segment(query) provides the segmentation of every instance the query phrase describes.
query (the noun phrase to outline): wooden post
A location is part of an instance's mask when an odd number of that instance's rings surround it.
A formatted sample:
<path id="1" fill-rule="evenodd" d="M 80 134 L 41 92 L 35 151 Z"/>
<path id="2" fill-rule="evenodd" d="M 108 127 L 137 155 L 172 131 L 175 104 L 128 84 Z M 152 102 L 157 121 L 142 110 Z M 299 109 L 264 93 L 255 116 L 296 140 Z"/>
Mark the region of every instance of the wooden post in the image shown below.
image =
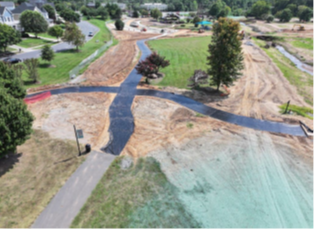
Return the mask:
<path id="1" fill-rule="evenodd" d="M 81 156 L 81 152 L 79 144 L 78 136 L 77 135 L 76 127 L 77 126 L 73 125 L 75 133 L 77 144 L 78 150 L 79 152 L 79 156 Z"/>
<path id="2" fill-rule="evenodd" d="M 286 114 L 287 113 L 290 102 L 290 99 L 287 103 L 287 104 L 284 114 Z"/>

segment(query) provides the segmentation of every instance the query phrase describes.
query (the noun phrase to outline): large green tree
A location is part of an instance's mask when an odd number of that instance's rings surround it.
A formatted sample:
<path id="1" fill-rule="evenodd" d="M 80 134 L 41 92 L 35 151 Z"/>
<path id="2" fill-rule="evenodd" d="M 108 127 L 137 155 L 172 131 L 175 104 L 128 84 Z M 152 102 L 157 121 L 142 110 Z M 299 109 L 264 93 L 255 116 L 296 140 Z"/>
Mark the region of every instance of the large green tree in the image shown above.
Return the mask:
<path id="1" fill-rule="evenodd" d="M 1 24 L 0 22 L 0 48 L 2 48 L 5 53 L 7 46 L 15 44 L 21 41 L 21 36 L 20 32 L 19 32 L 11 27 L 5 24 Z"/>
<path id="2" fill-rule="evenodd" d="M 275 17 L 279 19 L 281 23 L 282 22 L 289 22 L 293 16 L 293 15 L 290 9 L 288 8 L 285 9 L 276 13 Z"/>
<path id="3" fill-rule="evenodd" d="M 261 0 L 259 1 L 258 1 L 253 5 L 250 14 L 251 12 L 251 16 L 253 16 L 258 19 L 262 19 L 263 14 L 264 15 L 267 15 L 270 11 L 270 5 L 265 1 Z"/>
<path id="4" fill-rule="evenodd" d="M 8 65 L 3 62 L 0 62 L 0 83 L 1 87 L 5 88 L 10 95 L 14 97 L 19 99 L 23 99 L 26 95 L 26 92 L 23 86 L 21 78 L 17 77 L 13 69 Z"/>
<path id="5" fill-rule="evenodd" d="M 300 21 L 306 21 L 306 22 L 310 21 L 310 20 L 313 16 L 313 10 L 310 8 L 306 6 L 299 6 L 297 16 L 299 17 Z"/>
<path id="6" fill-rule="evenodd" d="M 84 45 L 85 41 L 85 36 L 81 31 L 78 26 L 74 23 L 68 23 L 67 22 L 66 27 L 62 40 L 66 42 L 68 42 L 76 47 L 77 52 L 79 49 L 79 47 L 82 47 Z"/>
<path id="7" fill-rule="evenodd" d="M 220 85 L 224 84 L 228 86 L 241 75 L 241 71 L 243 68 L 243 57 L 241 45 L 241 40 L 239 36 L 240 26 L 239 22 L 237 22 L 231 19 L 224 18 L 220 18 L 216 24 L 214 24 L 213 29 L 212 41 L 208 47 L 208 51 L 210 55 L 207 58 L 209 67 L 208 72 L 209 76 L 210 75 L 212 83 L 217 86 L 217 90 L 219 90 Z"/>
<path id="8" fill-rule="evenodd" d="M 61 38 L 63 34 L 63 29 L 58 25 L 57 25 L 50 27 L 48 30 L 48 34 L 57 38 L 58 40 L 60 36 Z"/>
<path id="9" fill-rule="evenodd" d="M 151 10 L 151 16 L 155 19 L 157 20 L 158 19 L 162 16 L 162 13 L 160 11 L 160 9 L 159 11 L 156 7 L 155 9 Z"/>
<path id="10" fill-rule="evenodd" d="M 109 19 L 108 18 L 109 14 L 106 8 L 102 6 L 101 6 L 97 8 L 97 14 L 99 17 L 100 15 L 103 20 Z"/>
<path id="11" fill-rule="evenodd" d="M 0 137 L 0 158 L 9 153 L 15 152 L 16 147 L 24 143 L 29 137 L 32 131 L 32 123 L 34 119 L 31 113 L 27 109 L 26 105 L 24 104 L 23 100 L 15 98 L 7 92 L 10 91 L 6 89 L 0 84 Z"/>
<path id="12" fill-rule="evenodd" d="M 50 19 L 56 20 L 54 19 L 56 19 L 56 13 L 54 9 L 51 5 L 47 4 L 46 3 L 43 7 L 47 12 Z"/>
<path id="13" fill-rule="evenodd" d="M 21 26 L 24 30 L 24 32 L 30 32 L 35 33 L 36 38 L 37 36 L 37 34 L 40 33 L 46 32 L 48 28 L 48 24 L 47 22 L 41 14 L 35 11 L 34 11 L 27 10 L 23 12 L 20 17 L 20 22 Z"/>
<path id="14" fill-rule="evenodd" d="M 77 13 L 76 13 L 72 10 L 68 8 L 63 9 L 60 13 L 60 15 L 65 21 L 76 22 L 80 22 L 80 15 Z"/>

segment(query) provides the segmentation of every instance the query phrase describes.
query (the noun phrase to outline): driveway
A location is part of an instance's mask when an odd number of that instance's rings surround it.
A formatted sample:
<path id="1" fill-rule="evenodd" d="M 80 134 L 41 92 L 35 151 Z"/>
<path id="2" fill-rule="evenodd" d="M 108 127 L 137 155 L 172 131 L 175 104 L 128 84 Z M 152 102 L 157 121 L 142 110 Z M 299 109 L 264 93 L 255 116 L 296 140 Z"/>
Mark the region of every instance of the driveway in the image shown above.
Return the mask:
<path id="1" fill-rule="evenodd" d="M 86 42 L 93 38 L 94 37 L 89 37 L 88 34 L 89 32 L 93 32 L 93 34 L 96 34 L 99 30 L 99 28 L 86 21 L 82 21 L 78 23 L 77 24 L 82 32 L 85 36 L 85 38 Z M 30 52 L 13 55 L 13 57 L 19 58 L 23 60 L 25 59 L 34 58 L 39 58 L 41 54 L 41 50 L 35 50 L 37 51 L 32 51 Z M 58 52 L 74 48 L 74 46 L 66 42 L 62 42 L 52 46 L 52 49 L 56 52 Z M 0 60 L 5 58 L 7 57 L 2 57 L 4 58 L 0 58 Z"/>

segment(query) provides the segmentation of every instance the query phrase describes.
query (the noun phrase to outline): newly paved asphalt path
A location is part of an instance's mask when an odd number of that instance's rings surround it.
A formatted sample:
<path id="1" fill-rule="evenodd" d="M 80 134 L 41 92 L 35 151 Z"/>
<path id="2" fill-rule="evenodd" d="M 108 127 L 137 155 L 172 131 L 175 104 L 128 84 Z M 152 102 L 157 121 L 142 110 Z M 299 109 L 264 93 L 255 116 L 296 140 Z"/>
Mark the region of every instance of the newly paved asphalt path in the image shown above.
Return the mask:
<path id="1" fill-rule="evenodd" d="M 73 220 L 83 206 L 86 201 L 114 159 L 115 155 L 92 151 L 80 167 L 76 170 L 65 184 L 49 203 L 48 205 L 36 220 L 32 226 L 32 228 L 69 228 Z"/>
<path id="2" fill-rule="evenodd" d="M 78 23 L 77 24 L 86 38 L 86 41 L 88 41 L 93 38 L 91 37 L 88 36 L 89 32 L 93 32 L 93 34 L 96 34 L 99 30 L 99 28 L 86 21 L 82 21 Z M 31 58 L 39 58 L 41 54 L 41 50 L 37 50 L 35 51 L 19 54 L 14 55 L 13 57 L 19 58 L 23 60 Z M 62 42 L 52 46 L 52 49 L 56 52 L 58 52 L 70 49 L 75 48 L 75 47 L 66 42 Z M 6 58 L 5 56 L 4 58 L 0 58 L 2 59 Z"/>

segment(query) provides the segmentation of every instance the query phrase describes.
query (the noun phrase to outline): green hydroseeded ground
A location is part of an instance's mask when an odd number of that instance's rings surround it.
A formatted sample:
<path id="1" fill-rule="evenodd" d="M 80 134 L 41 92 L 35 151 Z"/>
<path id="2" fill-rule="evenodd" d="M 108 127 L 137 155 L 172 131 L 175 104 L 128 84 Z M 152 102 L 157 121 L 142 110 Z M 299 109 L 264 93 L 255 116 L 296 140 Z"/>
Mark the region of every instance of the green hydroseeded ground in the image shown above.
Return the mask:
<path id="1" fill-rule="evenodd" d="M 124 170 L 120 168 L 122 157 L 117 157 L 96 187 L 80 212 L 73 221 L 71 227 L 78 228 L 150 228 L 191 227 L 201 227 L 196 222 L 191 215 L 186 212 L 178 197 L 178 189 L 168 182 L 167 178 L 160 169 L 159 163 L 154 158 L 142 158 L 138 160 L 136 164 L 131 166 L 131 168 Z"/>
<path id="2" fill-rule="evenodd" d="M 171 86 L 181 88 L 187 88 L 188 80 L 193 74 L 194 70 L 201 69 L 206 71 L 208 67 L 207 63 L 208 49 L 208 45 L 211 41 L 211 37 L 195 37 L 191 38 L 184 38 L 166 39 L 150 41 L 148 43 L 153 50 L 158 52 L 161 56 L 165 56 L 167 60 L 170 60 L 170 66 L 160 70 L 163 73 L 165 73 L 165 78 L 157 85 L 164 86 Z"/>

